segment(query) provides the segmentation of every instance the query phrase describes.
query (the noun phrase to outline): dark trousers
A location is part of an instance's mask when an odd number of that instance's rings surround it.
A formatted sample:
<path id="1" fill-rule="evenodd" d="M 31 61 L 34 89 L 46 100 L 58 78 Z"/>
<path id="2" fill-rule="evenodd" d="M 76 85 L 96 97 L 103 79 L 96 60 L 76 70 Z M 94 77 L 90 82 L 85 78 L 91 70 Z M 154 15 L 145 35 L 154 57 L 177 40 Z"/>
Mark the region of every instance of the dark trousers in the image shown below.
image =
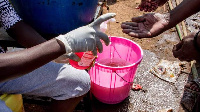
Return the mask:
<path id="1" fill-rule="evenodd" d="M 200 95 L 198 95 L 196 102 L 193 108 L 192 112 L 200 112 Z"/>

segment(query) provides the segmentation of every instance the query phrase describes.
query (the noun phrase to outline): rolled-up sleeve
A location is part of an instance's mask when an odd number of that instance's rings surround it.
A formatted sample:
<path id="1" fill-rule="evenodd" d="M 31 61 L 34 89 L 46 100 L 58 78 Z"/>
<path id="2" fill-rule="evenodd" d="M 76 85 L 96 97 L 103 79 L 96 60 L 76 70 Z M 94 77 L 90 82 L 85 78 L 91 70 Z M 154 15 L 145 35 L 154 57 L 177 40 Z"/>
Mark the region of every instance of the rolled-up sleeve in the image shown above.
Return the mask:
<path id="1" fill-rule="evenodd" d="M 18 22 L 22 20 L 11 5 L 8 0 L 0 0 L 0 18 L 1 26 L 6 30 L 10 28 L 12 26 Z"/>

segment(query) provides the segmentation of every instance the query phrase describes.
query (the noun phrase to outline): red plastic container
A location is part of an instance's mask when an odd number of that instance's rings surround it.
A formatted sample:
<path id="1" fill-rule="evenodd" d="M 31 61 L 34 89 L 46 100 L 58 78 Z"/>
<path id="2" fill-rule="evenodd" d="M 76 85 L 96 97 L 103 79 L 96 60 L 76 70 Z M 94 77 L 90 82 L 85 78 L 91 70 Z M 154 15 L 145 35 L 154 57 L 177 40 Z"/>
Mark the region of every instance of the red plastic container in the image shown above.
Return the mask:
<path id="1" fill-rule="evenodd" d="M 78 62 L 75 61 L 70 59 L 69 62 L 74 68 L 81 69 L 88 69 L 91 65 L 93 62 L 95 58 L 95 56 L 93 56 L 92 52 L 88 51 L 89 52 L 82 52 L 74 53 L 82 59 Z"/>

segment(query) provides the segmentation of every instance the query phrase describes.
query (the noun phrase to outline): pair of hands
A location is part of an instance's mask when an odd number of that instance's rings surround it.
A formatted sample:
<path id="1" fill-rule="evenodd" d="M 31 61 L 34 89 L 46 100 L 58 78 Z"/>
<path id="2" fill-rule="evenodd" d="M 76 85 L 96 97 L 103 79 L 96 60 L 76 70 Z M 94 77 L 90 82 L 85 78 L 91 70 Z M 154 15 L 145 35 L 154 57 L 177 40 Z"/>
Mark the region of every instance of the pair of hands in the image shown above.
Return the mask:
<path id="1" fill-rule="evenodd" d="M 168 29 L 167 27 L 169 23 L 169 14 L 150 13 L 139 17 L 132 18 L 132 22 L 123 22 L 121 26 L 123 30 L 122 31 L 130 36 L 138 38 L 151 38 L 156 36 Z M 200 55 L 194 46 L 194 44 L 193 43 L 195 34 L 193 33 L 191 33 L 191 34 L 183 38 L 183 40 L 178 43 L 178 44 L 174 46 L 173 50 L 172 50 L 174 57 L 180 59 L 181 61 L 185 61 L 200 60 Z"/>
<path id="2" fill-rule="evenodd" d="M 59 35 L 56 39 L 62 42 L 65 46 L 66 54 L 56 59 L 55 61 L 63 63 L 68 62 L 67 59 L 68 58 L 72 59 L 76 61 L 80 61 L 80 58 L 76 55 L 73 53 L 77 52 L 81 52 L 92 51 L 93 55 L 96 56 L 98 51 L 100 54 L 103 50 L 103 46 L 101 42 L 102 39 L 106 45 L 109 45 L 110 41 L 107 35 L 104 33 L 100 31 L 100 24 L 103 22 L 115 17 L 116 14 L 114 13 L 108 13 L 103 15 L 98 18 L 93 22 L 88 25 L 87 25 L 71 31 L 68 33 L 63 35 Z"/>

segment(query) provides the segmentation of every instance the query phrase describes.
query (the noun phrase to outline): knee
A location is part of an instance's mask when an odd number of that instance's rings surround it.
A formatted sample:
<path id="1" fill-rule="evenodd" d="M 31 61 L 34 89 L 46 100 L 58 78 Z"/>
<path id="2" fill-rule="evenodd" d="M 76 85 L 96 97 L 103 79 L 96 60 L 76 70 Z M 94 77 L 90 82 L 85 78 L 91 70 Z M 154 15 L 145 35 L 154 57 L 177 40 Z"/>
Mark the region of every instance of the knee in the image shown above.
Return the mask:
<path id="1" fill-rule="evenodd" d="M 81 70 L 73 69 L 69 71 L 67 71 L 63 70 L 60 74 L 58 78 L 59 80 L 62 84 L 62 86 L 64 86 L 62 91 L 65 91 L 64 95 L 63 93 L 62 93 L 65 97 L 65 99 L 76 97 L 77 97 L 81 96 L 85 94 L 89 91 L 91 86 L 90 84 L 91 80 L 90 82 L 90 77 L 88 73 L 84 70 Z"/>
<path id="2" fill-rule="evenodd" d="M 76 79 L 76 87 L 77 87 L 83 88 L 83 92 L 85 92 L 81 94 L 83 94 L 87 93 L 90 89 L 91 85 L 91 82 L 89 74 L 84 70 L 81 70 L 80 73 L 79 73 L 74 77 L 76 77 L 75 81 Z"/>

